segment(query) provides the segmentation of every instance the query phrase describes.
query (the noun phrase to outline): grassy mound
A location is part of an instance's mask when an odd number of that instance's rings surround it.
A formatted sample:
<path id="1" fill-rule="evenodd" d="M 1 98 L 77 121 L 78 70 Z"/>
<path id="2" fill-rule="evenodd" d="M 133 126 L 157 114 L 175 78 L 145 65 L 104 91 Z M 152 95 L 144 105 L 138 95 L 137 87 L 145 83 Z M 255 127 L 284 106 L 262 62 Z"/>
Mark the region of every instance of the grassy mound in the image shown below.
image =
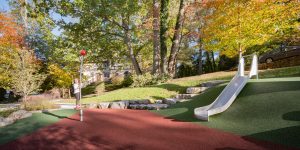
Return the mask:
<path id="1" fill-rule="evenodd" d="M 241 135 L 283 144 L 300 148 L 300 103 L 300 80 L 299 76 L 294 78 L 285 78 L 269 79 L 251 80 L 245 87 L 233 104 L 223 113 L 210 117 L 210 121 L 206 122 L 195 119 L 193 112 L 194 108 L 210 104 L 215 100 L 225 86 L 223 85 L 212 89 L 203 94 L 196 97 L 191 101 L 174 105 L 167 109 L 153 112 L 163 115 L 167 117 L 182 121 L 192 122 L 210 127 L 219 129 Z"/>

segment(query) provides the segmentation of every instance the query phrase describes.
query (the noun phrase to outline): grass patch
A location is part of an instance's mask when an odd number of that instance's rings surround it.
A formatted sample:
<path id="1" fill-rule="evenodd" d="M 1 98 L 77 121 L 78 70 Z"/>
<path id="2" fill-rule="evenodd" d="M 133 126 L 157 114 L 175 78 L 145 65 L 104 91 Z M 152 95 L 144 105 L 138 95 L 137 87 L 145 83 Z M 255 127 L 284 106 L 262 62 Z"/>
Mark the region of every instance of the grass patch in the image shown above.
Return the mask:
<path id="1" fill-rule="evenodd" d="M 300 75 L 300 66 L 296 66 L 292 67 L 289 67 L 273 69 L 262 71 L 259 73 L 259 77 L 262 78 L 268 78 L 285 77 L 299 77 Z"/>
<path id="2" fill-rule="evenodd" d="M 191 101 L 172 105 L 170 108 L 158 111 L 152 111 L 154 112 L 170 118 L 182 121 L 192 122 L 210 127 L 219 129 L 241 135 L 246 137 L 250 137 L 269 141 L 300 148 L 300 103 L 300 77 L 295 78 L 286 78 L 270 79 L 252 80 L 247 84 L 238 97 L 229 109 L 222 113 L 211 117 L 209 122 L 201 121 L 193 117 L 194 115 L 194 108 L 207 105 L 213 102 L 225 86 L 224 85 L 211 89 L 205 93 L 196 97 Z"/>
<path id="3" fill-rule="evenodd" d="M 40 128 L 50 125 L 60 120 L 60 119 L 68 117 L 76 113 L 76 111 L 74 110 L 57 110 L 59 111 L 55 111 L 48 113 L 34 113 L 31 117 L 23 119 L 17 121 L 13 124 L 8 126 L 2 127 L 0 127 L 0 145 L 16 139 L 20 137 L 33 132 L 39 129 Z"/>

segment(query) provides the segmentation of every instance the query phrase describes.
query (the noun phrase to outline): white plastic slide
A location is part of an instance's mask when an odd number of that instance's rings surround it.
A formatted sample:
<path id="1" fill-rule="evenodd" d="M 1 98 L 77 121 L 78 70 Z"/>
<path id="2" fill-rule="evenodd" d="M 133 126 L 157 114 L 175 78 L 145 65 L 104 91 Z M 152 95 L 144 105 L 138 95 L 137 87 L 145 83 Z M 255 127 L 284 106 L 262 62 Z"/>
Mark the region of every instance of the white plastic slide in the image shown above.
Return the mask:
<path id="1" fill-rule="evenodd" d="M 230 106 L 244 87 L 250 78 L 255 75 L 258 76 L 258 60 L 256 55 L 254 53 L 253 57 L 250 71 L 248 76 L 244 76 L 244 57 L 241 58 L 239 62 L 238 72 L 224 89 L 221 93 L 212 104 L 203 107 L 199 107 L 195 109 L 194 108 L 194 113 L 197 119 L 198 118 L 199 119 L 208 121 L 209 120 L 209 116 L 220 113 L 224 111 L 230 107 Z"/>

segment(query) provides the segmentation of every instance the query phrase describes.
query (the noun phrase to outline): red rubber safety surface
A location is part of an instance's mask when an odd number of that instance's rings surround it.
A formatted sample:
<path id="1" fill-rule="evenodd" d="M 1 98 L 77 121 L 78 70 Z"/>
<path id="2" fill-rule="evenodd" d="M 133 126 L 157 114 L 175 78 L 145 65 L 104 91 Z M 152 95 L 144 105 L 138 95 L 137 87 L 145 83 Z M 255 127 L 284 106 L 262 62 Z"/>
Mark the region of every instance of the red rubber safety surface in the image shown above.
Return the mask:
<path id="1" fill-rule="evenodd" d="M 52 125 L 42 128 L 31 134 L 27 135 L 9 143 L 0 146 L 1 150 L 9 149 L 13 150 L 24 149 L 30 149 L 35 150 L 40 149 L 44 150 L 49 149 L 68 149 L 72 150 L 81 149 L 105 149 L 103 150 L 125 149 L 174 150 L 179 150 L 220 149 L 249 149 L 253 150 L 258 149 L 287 149 L 287 147 L 268 142 L 251 139 L 242 137 L 221 131 L 190 123 L 176 121 L 162 117 L 147 111 L 137 110 L 105 110 L 93 109 L 84 111 L 84 122 L 78 121 L 79 117 L 78 113 L 70 118 L 66 118 Z"/>

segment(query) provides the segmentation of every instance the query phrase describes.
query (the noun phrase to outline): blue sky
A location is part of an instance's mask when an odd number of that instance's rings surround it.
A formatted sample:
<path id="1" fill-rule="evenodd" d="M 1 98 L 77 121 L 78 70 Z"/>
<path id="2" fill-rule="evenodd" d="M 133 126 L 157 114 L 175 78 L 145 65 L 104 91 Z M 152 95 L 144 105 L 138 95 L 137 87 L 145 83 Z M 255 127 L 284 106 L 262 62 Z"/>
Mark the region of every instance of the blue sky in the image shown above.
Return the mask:
<path id="1" fill-rule="evenodd" d="M 56 13 L 52 12 L 51 15 L 51 17 L 55 19 L 56 20 L 60 20 L 62 19 L 67 22 L 75 22 L 78 20 L 70 17 L 63 17 L 60 15 Z M 8 2 L 8 0 L 0 0 L 0 12 L 8 12 L 10 9 Z M 53 29 L 52 32 L 55 35 L 60 35 L 62 31 L 62 30 L 59 29 L 59 27 L 57 27 Z"/>
<path id="2" fill-rule="evenodd" d="M 9 9 L 8 1 L 6 0 L 0 0 L 0 11 L 8 11 Z"/>

